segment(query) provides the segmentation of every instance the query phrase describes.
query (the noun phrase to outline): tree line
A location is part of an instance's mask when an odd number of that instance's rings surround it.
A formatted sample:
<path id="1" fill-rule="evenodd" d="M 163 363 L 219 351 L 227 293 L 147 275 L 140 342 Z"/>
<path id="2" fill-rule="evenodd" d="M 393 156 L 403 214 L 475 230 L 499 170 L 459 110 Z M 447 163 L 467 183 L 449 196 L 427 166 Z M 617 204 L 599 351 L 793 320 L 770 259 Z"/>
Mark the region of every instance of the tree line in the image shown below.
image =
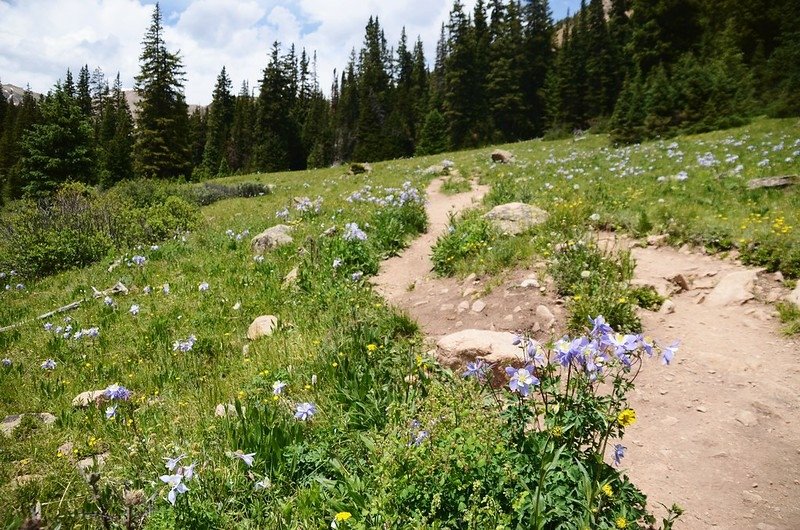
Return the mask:
<path id="1" fill-rule="evenodd" d="M 318 83 L 315 54 L 274 43 L 258 86 L 253 89 L 244 81 L 236 94 L 225 67 L 220 71 L 209 107 L 189 113 L 183 92 L 185 76 L 180 56 L 166 48 L 160 8 L 157 4 L 143 46 L 135 89 L 139 97 L 134 116 L 130 113 L 117 75 L 110 88 L 103 72 L 82 67 L 75 82 L 70 72 L 40 101 L 28 91 L 18 106 L 0 99 L 0 198 L 43 195 L 69 179 L 107 186 L 131 177 L 200 179 L 237 173 L 320 167 L 349 160 L 374 161 L 572 132 L 577 129 L 609 132 L 616 142 L 631 142 L 683 132 L 695 132 L 739 124 L 758 112 L 782 116 L 800 115 L 800 6 L 794 0 L 640 0 L 582 1 L 578 12 L 555 24 L 547 0 L 479 0 L 470 12 L 457 0 L 442 28 L 431 67 L 419 37 L 411 43 L 404 29 L 397 44 L 391 47 L 377 17 L 368 19 L 362 49 L 353 49 L 343 70 L 334 72 L 334 82 L 325 96 Z"/>

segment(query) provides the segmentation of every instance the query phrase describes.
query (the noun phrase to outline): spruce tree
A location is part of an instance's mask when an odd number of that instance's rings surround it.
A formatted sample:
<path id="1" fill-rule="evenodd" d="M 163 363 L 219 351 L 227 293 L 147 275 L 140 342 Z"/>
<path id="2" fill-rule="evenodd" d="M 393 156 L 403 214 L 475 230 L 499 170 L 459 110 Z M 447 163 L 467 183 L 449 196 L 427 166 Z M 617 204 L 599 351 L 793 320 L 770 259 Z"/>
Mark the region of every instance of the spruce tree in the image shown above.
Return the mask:
<path id="1" fill-rule="evenodd" d="M 292 84 L 291 72 L 286 70 L 286 62 L 280 57 L 280 45 L 276 40 L 273 44 L 270 60 L 264 72 L 257 101 L 256 120 L 255 126 L 257 140 L 254 144 L 253 154 L 255 166 L 258 170 L 271 172 L 289 169 L 291 161 L 290 148 L 295 126 L 291 120 L 292 97 L 290 93 Z"/>
<path id="2" fill-rule="evenodd" d="M 587 89 L 586 96 L 586 115 L 589 120 L 611 115 L 616 95 L 613 93 L 615 81 L 612 44 L 609 34 L 602 0 L 590 0 L 587 13 L 586 38 L 587 53 L 586 62 Z"/>
<path id="3" fill-rule="evenodd" d="M 90 75 L 88 65 L 84 65 L 80 70 L 76 87 L 76 100 L 80 109 L 86 117 L 92 116 L 92 100 L 90 82 Z"/>
<path id="4" fill-rule="evenodd" d="M 198 107 L 194 109 L 189 118 L 189 124 L 188 128 L 189 132 L 188 141 L 190 153 L 190 164 L 193 169 L 192 176 L 192 180 L 202 180 L 211 176 L 216 175 L 216 171 L 207 173 L 203 164 L 205 147 L 207 138 L 207 123 L 206 114 L 204 110 Z"/>
<path id="5" fill-rule="evenodd" d="M 158 2 L 153 11 L 151 24 L 143 40 L 143 49 L 140 59 L 140 72 L 136 79 L 135 88 L 140 98 L 137 104 L 137 125 L 134 155 L 136 174 L 142 177 L 173 178 L 188 175 L 190 170 L 190 153 L 188 144 L 189 126 L 188 110 L 183 91 L 183 66 L 179 55 L 168 51 L 164 41 L 161 11 Z"/>
<path id="6" fill-rule="evenodd" d="M 226 158 L 226 166 L 230 167 L 227 161 L 227 148 L 234 117 L 235 103 L 232 91 L 232 83 L 226 72 L 224 65 L 218 76 L 212 97 L 212 101 L 207 110 L 207 133 L 202 163 L 208 175 L 216 175 L 222 160 Z"/>
<path id="7" fill-rule="evenodd" d="M 487 79 L 487 95 L 490 102 L 490 114 L 494 132 L 494 139 L 501 142 L 521 139 L 530 129 L 523 85 L 525 50 L 521 17 L 518 4 L 513 0 L 507 6 L 503 6 L 499 0 L 492 2 L 492 20 L 489 73 Z"/>
<path id="8" fill-rule="evenodd" d="M 529 135 L 534 136 L 543 134 L 545 127 L 546 104 L 545 99 L 545 87 L 547 76 L 553 66 L 553 42 L 554 36 L 552 16 L 547 0 L 531 0 L 524 9 L 524 33 L 525 59 L 523 77 L 523 88 L 525 96 L 525 106 L 528 110 L 530 128 Z"/>
<path id="9" fill-rule="evenodd" d="M 361 53 L 361 65 L 358 82 L 358 98 L 359 102 L 357 128 L 357 141 L 353 155 L 359 161 L 372 161 L 390 158 L 393 154 L 388 135 L 387 119 L 389 112 L 389 98 L 390 78 L 387 68 L 389 60 L 386 40 L 378 19 L 370 17 L 365 30 L 364 48 Z"/>
<path id="10" fill-rule="evenodd" d="M 417 145 L 415 154 L 418 156 L 428 155 L 441 153 L 447 150 L 448 140 L 448 129 L 444 118 L 440 112 L 436 109 L 432 109 L 427 115 L 423 126 L 421 130 L 419 141 Z"/>
<path id="11" fill-rule="evenodd" d="M 459 0 L 455 0 L 450 16 L 448 26 L 447 57 L 445 63 L 444 115 L 448 124 L 449 138 L 449 147 L 456 149 L 478 145 L 479 139 L 475 134 L 474 126 L 476 120 L 474 95 L 475 85 L 474 36 L 469 19 L 463 10 L 463 5 Z M 479 118 L 485 120 L 485 115 Z"/>
<path id="12" fill-rule="evenodd" d="M 229 169 L 234 172 L 244 172 L 252 169 L 252 155 L 254 138 L 255 112 L 255 103 L 246 80 L 242 85 L 235 101 L 233 120 L 231 127 L 230 140 L 228 151 Z"/>
<path id="13" fill-rule="evenodd" d="M 133 177 L 133 160 L 134 134 L 133 119 L 122 89 L 119 72 L 118 72 L 109 95 L 100 98 L 103 102 L 101 123 L 99 128 L 98 153 L 100 168 L 100 182 L 104 187 L 109 187 L 116 183 Z"/>

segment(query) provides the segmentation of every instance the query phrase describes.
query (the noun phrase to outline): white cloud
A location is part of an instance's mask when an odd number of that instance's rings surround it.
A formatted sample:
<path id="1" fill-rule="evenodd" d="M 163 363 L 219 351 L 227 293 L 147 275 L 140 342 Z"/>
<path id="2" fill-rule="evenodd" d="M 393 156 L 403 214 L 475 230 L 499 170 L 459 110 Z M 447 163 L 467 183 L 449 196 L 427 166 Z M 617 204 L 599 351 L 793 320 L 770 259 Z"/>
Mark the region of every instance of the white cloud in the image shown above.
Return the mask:
<path id="1" fill-rule="evenodd" d="M 208 103 L 218 71 L 225 65 L 234 81 L 235 90 L 245 78 L 255 88 L 267 61 L 270 47 L 276 39 L 286 47 L 294 41 L 299 51 L 304 46 L 309 54 L 317 50 L 320 84 L 326 91 L 331 84 L 333 68 L 344 68 L 351 48 L 361 48 L 366 21 L 372 15 L 378 15 L 390 46 L 396 46 L 404 25 L 411 43 L 420 35 L 425 43 L 427 58 L 431 60 L 442 22 L 448 18 L 452 0 L 409 0 L 401 3 L 375 0 L 186 0 L 171 3 L 171 15 L 165 18 L 165 38 L 171 51 L 180 50 L 186 69 L 186 91 L 189 102 Z M 0 0 L 0 74 L 4 83 L 30 84 L 35 91 L 46 92 L 69 68 L 76 71 L 84 64 L 101 67 L 111 79 L 119 69 L 125 86 L 132 86 L 137 71 L 142 38 L 150 22 L 153 7 L 140 0 Z M 466 0 L 466 9 L 472 10 L 475 0 Z M 578 0 L 555 0 L 559 4 Z"/>

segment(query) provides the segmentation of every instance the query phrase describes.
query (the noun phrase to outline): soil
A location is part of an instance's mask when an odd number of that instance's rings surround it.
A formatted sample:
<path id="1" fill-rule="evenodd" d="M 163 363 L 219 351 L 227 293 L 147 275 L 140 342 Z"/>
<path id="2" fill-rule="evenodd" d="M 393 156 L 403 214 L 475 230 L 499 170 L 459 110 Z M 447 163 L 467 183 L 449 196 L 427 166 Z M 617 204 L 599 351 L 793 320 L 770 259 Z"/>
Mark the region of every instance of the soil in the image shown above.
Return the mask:
<path id="1" fill-rule="evenodd" d="M 706 296 L 727 274 L 751 270 L 732 260 L 723 260 L 684 248 L 637 246 L 634 241 L 601 233 L 599 241 L 614 248 L 629 248 L 637 263 L 635 281 L 669 292 L 674 312 L 640 312 L 646 334 L 667 343 L 679 338 L 681 347 L 670 367 L 656 362 L 646 364 L 629 399 L 639 418 L 622 443 L 628 448 L 623 468 L 633 481 L 648 497 L 649 504 L 658 516 L 665 512 L 659 505 L 679 504 L 686 510 L 676 529 L 799 529 L 800 521 L 800 423 L 796 416 L 800 412 L 798 340 L 783 337 L 773 307 L 768 304 L 783 293 L 779 280 L 761 272 L 753 289 L 755 298 L 741 304 L 717 306 L 706 303 Z M 488 191 L 474 183 L 470 192 L 449 196 L 440 192 L 442 179 L 435 179 L 428 188 L 429 230 L 400 255 L 384 262 L 374 282 L 379 294 L 414 317 L 432 341 L 443 335 L 467 328 L 529 332 L 541 339 L 562 335 L 565 311 L 543 274 L 543 263 L 490 278 L 469 277 L 464 281 L 434 276 L 430 259 L 431 248 L 448 223 L 448 214 L 470 207 Z M 543 304 L 556 317 L 551 330 L 537 317 L 536 309 Z M 686 290 L 679 289 L 671 278 L 682 274 Z M 478 299 L 487 304 L 481 312 L 471 310 Z M 521 287 L 522 282 L 536 278 L 538 286 Z"/>

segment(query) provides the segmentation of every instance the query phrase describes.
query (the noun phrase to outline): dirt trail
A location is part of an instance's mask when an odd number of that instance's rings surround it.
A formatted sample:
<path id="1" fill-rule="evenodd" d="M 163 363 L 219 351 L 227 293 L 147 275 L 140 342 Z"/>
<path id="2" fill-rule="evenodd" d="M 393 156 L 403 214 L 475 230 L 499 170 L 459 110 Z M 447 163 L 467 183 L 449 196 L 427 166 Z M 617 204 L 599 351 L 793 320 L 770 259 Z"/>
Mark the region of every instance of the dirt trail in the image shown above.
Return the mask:
<path id="1" fill-rule="evenodd" d="M 666 290 L 674 285 L 670 279 L 682 274 L 688 290 L 670 295 L 675 312 L 640 312 L 647 335 L 666 341 L 680 339 L 681 347 L 672 367 L 650 362 L 641 372 L 631 402 L 640 420 L 628 430 L 624 443 L 629 449 L 623 466 L 633 482 L 647 494 L 651 507 L 660 514 L 658 503 L 678 503 L 687 511 L 676 527 L 684 530 L 725 529 L 795 530 L 800 528 L 800 423 L 796 416 L 800 412 L 798 342 L 783 337 L 772 307 L 752 298 L 745 303 L 725 301 L 726 296 L 750 298 L 747 292 L 779 288 L 763 273 L 755 286 L 727 285 L 741 274 L 755 276 L 755 271 L 730 261 L 667 247 L 632 248 L 637 263 L 636 281 Z M 464 328 L 532 331 L 539 328 L 535 309 L 546 304 L 556 318 L 555 331 L 543 329 L 534 334 L 541 340 L 557 333 L 565 312 L 537 269 L 511 271 L 501 278 L 469 279 L 466 283 L 432 277 L 429 250 L 448 222 L 448 212 L 468 207 L 487 190 L 473 187 L 472 192 L 449 197 L 440 193 L 441 180 L 434 181 L 428 189 L 430 229 L 400 256 L 386 261 L 375 279 L 377 290 L 391 302 L 407 310 L 432 338 Z M 478 299 L 486 302 L 486 308 L 478 313 L 468 308 Z M 521 280 L 539 278 L 533 289 L 520 287 Z M 621 240 L 610 245 L 629 246 L 631 241 Z"/>

